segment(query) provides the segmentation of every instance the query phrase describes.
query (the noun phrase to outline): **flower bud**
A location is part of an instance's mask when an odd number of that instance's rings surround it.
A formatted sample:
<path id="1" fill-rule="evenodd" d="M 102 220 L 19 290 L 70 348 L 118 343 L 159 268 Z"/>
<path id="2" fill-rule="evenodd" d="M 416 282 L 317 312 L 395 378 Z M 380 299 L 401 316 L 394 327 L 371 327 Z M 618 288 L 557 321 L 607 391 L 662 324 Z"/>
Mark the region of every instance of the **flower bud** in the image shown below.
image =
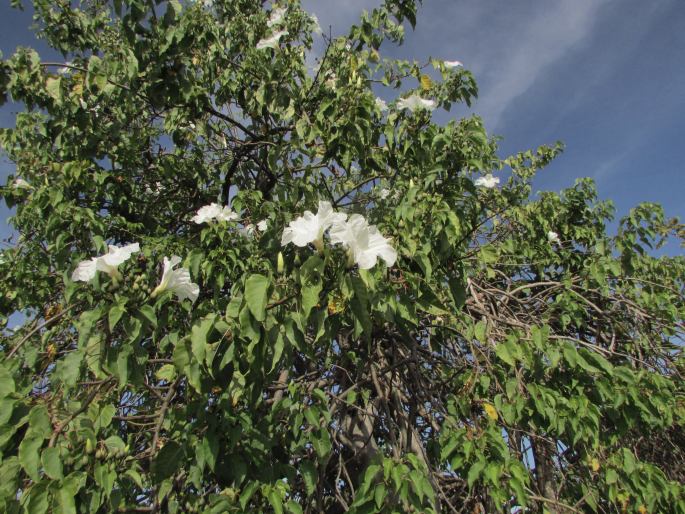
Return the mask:
<path id="1" fill-rule="evenodd" d="M 284 260 L 282 252 L 279 252 L 277 258 L 277 273 L 283 273 L 284 269 Z"/>

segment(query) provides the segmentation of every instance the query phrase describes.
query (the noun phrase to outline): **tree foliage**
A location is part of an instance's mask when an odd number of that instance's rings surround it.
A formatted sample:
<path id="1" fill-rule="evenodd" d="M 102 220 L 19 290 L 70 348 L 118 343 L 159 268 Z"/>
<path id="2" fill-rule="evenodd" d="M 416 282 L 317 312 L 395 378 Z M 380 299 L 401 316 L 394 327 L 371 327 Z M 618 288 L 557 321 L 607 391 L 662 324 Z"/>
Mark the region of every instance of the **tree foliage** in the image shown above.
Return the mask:
<path id="1" fill-rule="evenodd" d="M 586 179 L 563 191 L 531 196 L 531 178 L 562 150 L 558 144 L 499 159 L 496 144 L 476 115 L 435 124 L 428 108 L 402 109 L 397 101 L 377 102 L 376 95 L 398 99 L 412 93 L 442 109 L 474 100 L 478 89 L 470 72 L 434 59 L 419 63 L 384 58 L 381 44 L 401 44 L 404 27 L 417 21 L 413 0 L 386 0 L 340 38 L 316 35 L 316 22 L 294 1 L 271 7 L 254 0 L 180 2 L 176 0 L 33 0 L 41 37 L 65 56 L 65 62 L 46 62 L 26 47 L 0 63 L 0 93 L 24 105 L 13 128 L 0 131 L 0 144 L 17 169 L 0 194 L 17 211 L 11 220 L 19 239 L 0 253 L 2 323 L 13 313 L 24 313 L 23 324 L 3 331 L 0 364 L 0 508 L 4 512 L 507 512 L 518 506 L 541 512 L 685 512 L 684 364 L 682 355 L 685 263 L 682 257 L 655 257 L 653 250 L 669 237 L 682 240 L 683 227 L 652 203 L 638 206 L 619 222 L 615 237 L 606 231 L 614 211 Z M 280 245 L 284 227 L 325 200 L 339 212 L 363 214 L 397 250 L 397 263 L 359 270 L 340 245 Z M 72 280 L 77 264 L 106 253 L 107 245 L 141 245 L 114 273 L 98 271 L 90 282 Z M 181 300 L 160 284 L 163 260 L 178 254 L 200 297 Z M 229 206 L 240 218 L 195 223 L 196 211 L 213 202 Z M 478 187 L 475 180 L 489 172 L 503 178 L 501 187 Z M 316 61 L 311 46 L 317 37 L 325 49 Z M 277 31 L 286 31 L 271 46 L 261 47 Z"/>

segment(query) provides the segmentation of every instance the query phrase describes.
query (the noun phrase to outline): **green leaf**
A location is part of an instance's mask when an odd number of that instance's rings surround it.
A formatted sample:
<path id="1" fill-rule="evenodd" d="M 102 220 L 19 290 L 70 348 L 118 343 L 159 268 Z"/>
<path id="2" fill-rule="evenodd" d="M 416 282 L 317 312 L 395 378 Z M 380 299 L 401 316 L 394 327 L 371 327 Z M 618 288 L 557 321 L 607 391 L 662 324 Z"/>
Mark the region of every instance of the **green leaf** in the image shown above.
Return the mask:
<path id="1" fill-rule="evenodd" d="M 311 462 L 307 460 L 303 460 L 300 464 L 299 470 L 302 475 L 307 495 L 311 496 L 316 489 L 317 477 L 317 473 L 315 465 Z"/>
<path id="2" fill-rule="evenodd" d="M 49 96 L 53 98 L 59 106 L 62 100 L 61 87 L 61 77 L 48 77 L 46 80 L 46 90 Z"/>
<path id="3" fill-rule="evenodd" d="M 474 483 L 478 480 L 481 474 L 487 463 L 485 460 L 478 460 L 470 467 L 468 472 L 467 479 L 468 488 L 472 488 Z"/>
<path id="4" fill-rule="evenodd" d="M 111 452 L 114 451 L 119 451 L 124 450 L 126 445 L 122 439 L 116 435 L 112 435 L 105 439 L 104 442 L 105 447 Z"/>
<path id="5" fill-rule="evenodd" d="M 30 434 L 33 435 L 44 438 L 44 439 L 50 436 L 52 432 L 52 426 L 47 408 L 44 404 L 39 404 L 32 408 L 29 415 Z"/>
<path id="6" fill-rule="evenodd" d="M 172 440 L 168 440 L 155 457 L 152 463 L 152 472 L 156 483 L 160 483 L 164 479 L 171 477 L 181 464 L 184 456 L 184 451 L 181 445 Z"/>
<path id="7" fill-rule="evenodd" d="M 286 509 L 292 514 L 302 514 L 303 512 L 302 508 L 297 502 L 293 500 L 289 500 L 286 504 Z"/>
<path id="8" fill-rule="evenodd" d="M 512 347 L 512 343 L 509 341 L 505 341 L 497 344 L 495 348 L 495 352 L 498 358 L 513 368 L 516 364 L 515 353 Z"/>
<path id="9" fill-rule="evenodd" d="M 47 512 L 49 507 L 49 495 L 45 483 L 34 484 L 27 492 L 28 500 L 26 504 L 27 506 L 26 510 L 28 514 L 43 514 Z"/>
<path id="10" fill-rule="evenodd" d="M 85 485 L 86 478 L 86 474 L 82 472 L 73 472 L 62 481 L 62 486 L 57 491 L 57 497 L 58 503 L 61 508 L 62 513 L 76 514 L 75 499 L 79 490 Z"/>
<path id="11" fill-rule="evenodd" d="M 15 392 L 15 385 L 14 380 L 12 376 L 4 365 L 0 362 L 0 398 L 3 398 Z"/>
<path id="12" fill-rule="evenodd" d="M 306 321 L 312 309 L 319 304 L 320 299 L 319 296 L 323 288 L 322 278 L 324 267 L 324 261 L 317 255 L 311 255 L 300 268 L 301 298 L 301 304 L 303 319 Z"/>
<path id="13" fill-rule="evenodd" d="M 37 481 L 39 480 L 39 465 L 40 449 L 42 446 L 44 439 L 42 436 L 30 435 L 23 439 L 19 446 L 18 452 L 19 460 L 22 466 L 32 480 Z"/>
<path id="14" fill-rule="evenodd" d="M 270 282 L 268 278 L 260 274 L 253 274 L 248 277 L 245 284 L 245 292 L 244 294 L 247 305 L 255 319 L 258 321 L 264 321 L 266 312 L 266 305 L 268 297 L 268 290 Z"/>
<path id="15" fill-rule="evenodd" d="M 374 493 L 374 501 L 377 509 L 380 511 L 384 503 L 387 492 L 385 484 L 380 483 L 375 486 Z"/>
<path id="16" fill-rule="evenodd" d="M 146 320 L 155 328 L 157 327 L 157 318 L 153 307 L 149 305 L 142 305 L 139 310 L 139 314 Z"/>
<path id="17" fill-rule="evenodd" d="M 283 353 L 285 345 L 285 341 L 283 336 L 280 332 L 277 336 L 276 341 L 274 345 L 274 352 L 271 365 L 269 372 L 273 371 L 279 363 Z"/>
<path id="18" fill-rule="evenodd" d="M 369 338 L 372 326 L 370 314 L 369 297 L 368 292 L 364 283 L 360 278 L 356 276 L 349 277 L 354 295 L 354 297 L 350 305 L 355 318 L 355 338 L 363 333 Z"/>
<path id="19" fill-rule="evenodd" d="M 206 355 L 206 348 L 208 344 L 208 338 L 210 333 L 214 326 L 216 319 L 216 315 L 210 315 L 202 319 L 200 323 L 193 326 L 191 332 L 191 346 L 193 354 L 198 363 L 203 363 Z"/>
<path id="20" fill-rule="evenodd" d="M 125 308 L 125 304 L 121 303 L 117 303 L 112 306 L 109 311 L 108 316 L 108 324 L 110 332 L 112 331 L 122 316 L 126 311 Z"/>
<path id="21" fill-rule="evenodd" d="M 240 494 L 239 501 L 241 509 L 245 510 L 249 501 L 259 487 L 259 482 L 256 480 L 252 480 L 254 481 L 249 482 Z"/>
<path id="22" fill-rule="evenodd" d="M 276 489 L 272 489 L 267 493 L 267 498 L 269 502 L 272 507 L 275 514 L 283 514 L 283 500 L 281 496 Z"/>
<path id="23" fill-rule="evenodd" d="M 376 464 L 372 464 L 367 467 L 365 471 L 361 487 L 360 486 L 360 491 L 367 491 L 369 490 L 379 471 L 381 471 L 381 466 Z"/>
<path id="24" fill-rule="evenodd" d="M 450 277 L 448 280 L 449 289 L 455 306 L 457 309 L 461 309 L 465 305 L 466 297 L 466 291 L 465 284 L 461 280 Z"/>
<path id="25" fill-rule="evenodd" d="M 45 472 L 47 476 L 55 480 L 63 478 L 63 472 L 62 463 L 59 450 L 58 448 L 53 447 L 51 448 L 47 448 L 42 452 L 41 461 Z"/>
<path id="26" fill-rule="evenodd" d="M 157 379 L 166 381 L 167 382 L 172 382 L 175 378 L 177 374 L 176 367 L 172 364 L 165 364 L 156 371 L 155 375 Z"/>

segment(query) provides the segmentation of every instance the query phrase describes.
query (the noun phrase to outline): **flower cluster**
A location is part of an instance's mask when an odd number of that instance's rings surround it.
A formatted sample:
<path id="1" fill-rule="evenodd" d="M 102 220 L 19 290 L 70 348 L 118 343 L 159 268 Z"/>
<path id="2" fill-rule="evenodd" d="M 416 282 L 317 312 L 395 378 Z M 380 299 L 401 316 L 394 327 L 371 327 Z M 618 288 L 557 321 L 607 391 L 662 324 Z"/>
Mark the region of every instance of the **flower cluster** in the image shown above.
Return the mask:
<path id="1" fill-rule="evenodd" d="M 223 206 L 223 207 L 216 203 L 212 203 L 200 208 L 191 220 L 197 224 L 207 223 L 215 220 L 220 221 L 233 221 L 239 218 L 238 214 L 233 211 L 227 206 Z"/>
<path id="2" fill-rule="evenodd" d="M 93 279 L 98 271 L 104 271 L 116 281 L 122 278 L 117 268 L 126 261 L 135 253 L 141 251 L 138 242 L 121 247 L 110 245 L 108 254 L 80 262 L 72 274 L 72 280 L 87 282 Z M 185 268 L 172 269 L 181 262 L 181 258 L 173 255 L 170 260 L 164 256 L 164 268 L 162 278 L 160 283 L 151 294 L 152 299 L 165 291 L 172 291 L 181 301 L 187 297 L 194 303 L 199 295 L 199 286 L 191 281 L 189 270 Z"/>
<path id="3" fill-rule="evenodd" d="M 480 187 L 489 188 L 493 188 L 500 183 L 500 179 L 498 177 L 494 177 L 492 174 L 488 174 L 484 177 L 477 178 L 474 182 L 475 186 Z"/>
<path id="4" fill-rule="evenodd" d="M 192 221 L 197 224 L 210 223 L 214 221 L 238 221 L 241 217 L 228 206 L 221 206 L 215 202 L 211 204 L 201 207 L 193 217 Z M 263 219 L 255 225 L 251 223 L 245 224 L 239 229 L 239 233 L 246 237 L 253 236 L 256 230 L 263 232 L 267 230 L 268 226 L 268 219 Z"/>
<path id="5" fill-rule="evenodd" d="M 369 269 L 375 266 L 379 257 L 385 261 L 388 266 L 392 266 L 396 261 L 397 253 L 390 245 L 390 240 L 382 236 L 374 225 L 369 225 L 366 219 L 358 214 L 354 214 L 348 218 L 346 214 L 334 212 L 330 202 L 320 200 L 317 214 L 308 211 L 293 221 L 284 229 L 281 240 L 283 246 L 292 243 L 299 247 L 303 247 L 310 243 L 321 252 L 323 248 L 324 233 L 330 228 L 330 240 L 332 244 L 341 244 L 347 249 L 351 264 L 356 263 L 360 269 Z"/>

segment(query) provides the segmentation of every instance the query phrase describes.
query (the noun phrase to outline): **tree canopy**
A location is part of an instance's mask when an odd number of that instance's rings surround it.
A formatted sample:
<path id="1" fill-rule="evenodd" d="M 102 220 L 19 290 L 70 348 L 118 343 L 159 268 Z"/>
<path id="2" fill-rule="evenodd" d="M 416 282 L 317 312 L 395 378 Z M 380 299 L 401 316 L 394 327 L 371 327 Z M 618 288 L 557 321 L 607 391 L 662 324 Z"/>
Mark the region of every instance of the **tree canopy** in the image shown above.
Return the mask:
<path id="1" fill-rule="evenodd" d="M 475 100 L 478 90 L 473 75 L 456 61 L 411 62 L 384 57 L 384 47 L 402 42 L 404 30 L 416 24 L 416 1 L 386 0 L 340 37 L 328 36 L 296 0 L 270 5 L 257 0 L 33 0 L 39 33 L 65 60 L 49 63 L 27 47 L 0 62 L 0 96 L 22 105 L 14 127 L 0 130 L 0 146 L 17 168 L 0 193 L 16 211 L 10 221 L 18 237 L 0 253 L 2 331 L 0 362 L 0 511 L 11 513 L 180 512 L 436 512 L 685 512 L 684 257 L 654 255 L 665 240 L 683 241 L 683 225 L 666 217 L 658 205 L 644 203 L 619 220 L 615 236 L 607 228 L 615 213 L 587 178 L 560 192 L 531 193 L 531 179 L 563 149 L 557 143 L 503 158 L 477 115 L 435 123 L 432 112 Z M 23 321 L 6 326 L 13 313 Z"/>

